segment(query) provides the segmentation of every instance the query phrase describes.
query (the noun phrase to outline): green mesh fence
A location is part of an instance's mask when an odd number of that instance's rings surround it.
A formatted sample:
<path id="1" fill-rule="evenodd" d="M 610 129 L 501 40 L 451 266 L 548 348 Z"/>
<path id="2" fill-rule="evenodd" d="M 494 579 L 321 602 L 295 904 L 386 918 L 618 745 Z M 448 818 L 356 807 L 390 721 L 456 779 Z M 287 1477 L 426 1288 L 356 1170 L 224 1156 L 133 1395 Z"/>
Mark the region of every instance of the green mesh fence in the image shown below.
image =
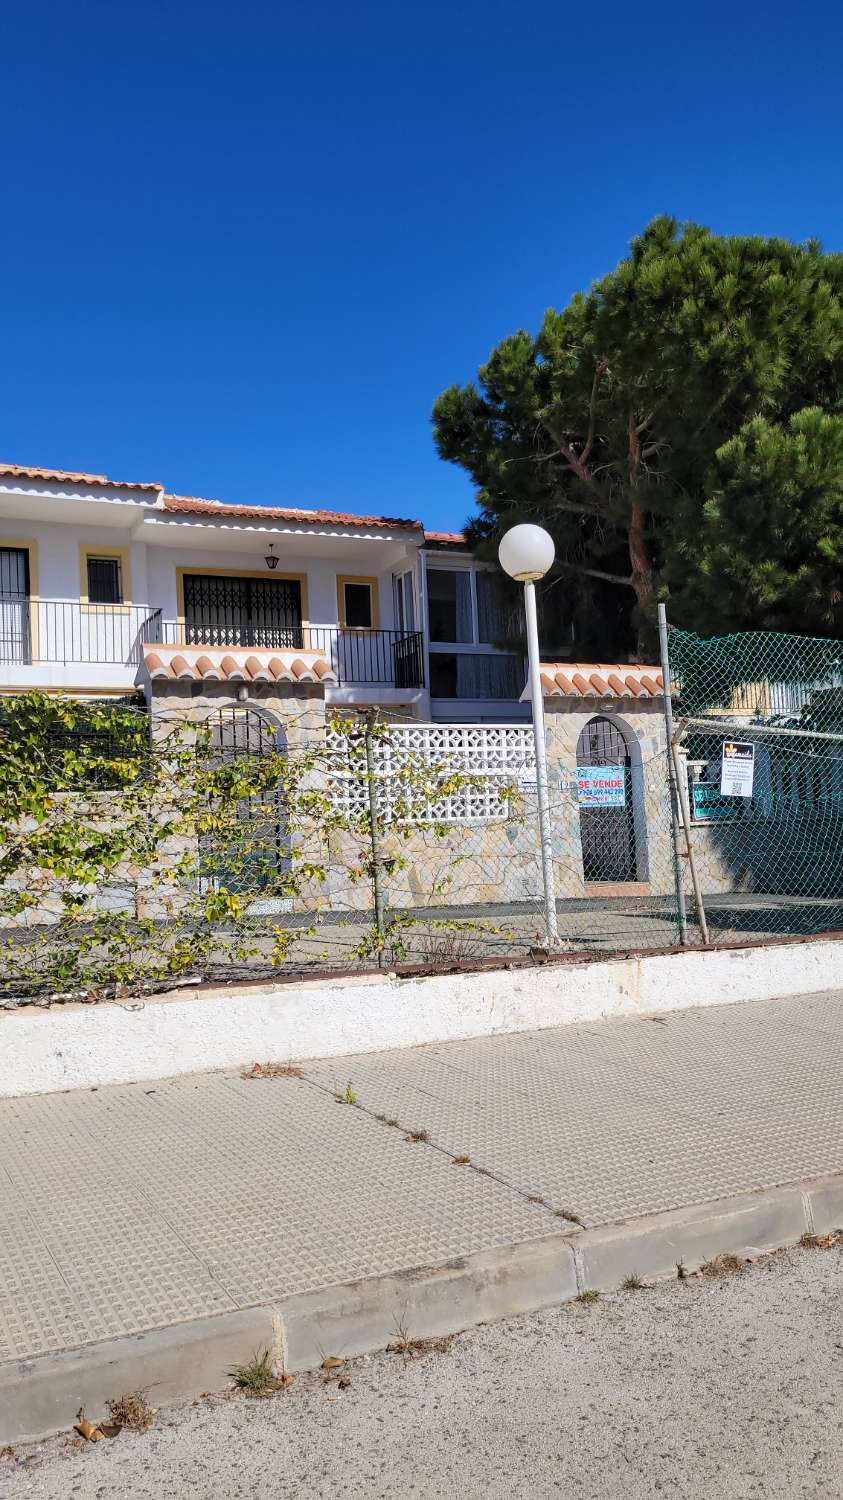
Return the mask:
<path id="1" fill-rule="evenodd" d="M 679 840 L 689 941 L 700 942 L 707 928 L 710 941 L 760 941 L 765 938 L 843 931 L 843 642 L 770 633 L 751 633 L 708 639 L 673 629 L 669 633 L 669 659 L 677 697 L 674 707 L 679 784 L 684 811 Z M 695 876 L 701 900 L 696 900 L 691 877 Z"/>

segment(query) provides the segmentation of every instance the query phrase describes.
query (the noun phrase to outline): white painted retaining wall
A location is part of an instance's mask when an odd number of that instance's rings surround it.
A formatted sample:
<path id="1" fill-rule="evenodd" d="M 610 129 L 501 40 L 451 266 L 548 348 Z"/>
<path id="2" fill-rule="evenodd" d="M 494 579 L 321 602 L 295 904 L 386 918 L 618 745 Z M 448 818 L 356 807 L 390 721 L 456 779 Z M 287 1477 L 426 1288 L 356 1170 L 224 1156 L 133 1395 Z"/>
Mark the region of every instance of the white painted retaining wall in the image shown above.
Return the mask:
<path id="1" fill-rule="evenodd" d="M 0 1096 L 6 1097 L 152 1079 L 271 1060 L 281 1061 L 343 1055 L 682 1008 L 811 993 L 843 984 L 843 941 L 819 941 L 704 952 L 696 950 L 675 954 L 402 980 L 386 976 L 240 988 L 213 987 L 171 993 L 143 1001 L 0 1012 Z"/>

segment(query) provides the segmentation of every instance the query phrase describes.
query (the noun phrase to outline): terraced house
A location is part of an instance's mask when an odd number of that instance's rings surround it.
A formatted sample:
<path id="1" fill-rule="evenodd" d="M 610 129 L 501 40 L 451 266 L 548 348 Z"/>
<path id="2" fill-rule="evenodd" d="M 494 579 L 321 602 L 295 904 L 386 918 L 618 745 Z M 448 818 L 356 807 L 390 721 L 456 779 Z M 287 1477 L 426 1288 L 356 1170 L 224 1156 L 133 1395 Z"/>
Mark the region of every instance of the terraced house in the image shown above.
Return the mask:
<path id="1" fill-rule="evenodd" d="M 176 718 L 206 723 L 223 749 L 250 753 L 316 736 L 333 754 L 330 709 L 376 706 L 395 722 L 384 746 L 384 798 L 401 757 L 419 757 L 473 778 L 454 796 L 432 805 L 437 823 L 454 824 L 455 840 L 441 845 L 442 871 L 461 900 L 500 887 L 513 899 L 527 899 L 538 889 L 532 791 L 535 767 L 520 619 L 495 568 L 475 561 L 460 534 L 427 532 L 416 519 L 222 502 L 173 494 L 158 483 L 115 481 L 103 475 L 0 464 L 0 697 L 33 688 L 85 697 L 144 695 L 155 734 Z M 656 667 L 574 663 L 562 658 L 543 667 L 560 893 L 579 896 L 596 884 L 641 896 L 670 880 L 668 854 L 652 831 L 661 816 L 664 752 L 661 677 Z M 583 766 L 614 768 L 619 795 L 609 808 L 578 805 L 576 790 Z M 355 791 L 344 772 L 340 745 L 330 785 L 339 806 Z M 517 817 L 501 791 L 502 783 L 519 785 L 528 799 Z M 364 899 L 366 892 L 343 890 L 340 905 Z"/>
<path id="2" fill-rule="evenodd" d="M 242 686 L 275 680 L 322 682 L 328 705 L 374 705 L 425 721 L 479 722 L 523 719 L 524 663 L 519 649 L 506 649 L 507 634 L 517 634 L 495 571 L 473 561 L 460 535 L 426 532 L 418 520 L 304 509 L 227 503 L 171 494 L 160 483 L 113 481 L 106 476 L 2 463 L 0 470 L 0 694 L 36 687 L 97 696 L 144 692 L 149 699 L 164 682 L 230 681 Z"/>

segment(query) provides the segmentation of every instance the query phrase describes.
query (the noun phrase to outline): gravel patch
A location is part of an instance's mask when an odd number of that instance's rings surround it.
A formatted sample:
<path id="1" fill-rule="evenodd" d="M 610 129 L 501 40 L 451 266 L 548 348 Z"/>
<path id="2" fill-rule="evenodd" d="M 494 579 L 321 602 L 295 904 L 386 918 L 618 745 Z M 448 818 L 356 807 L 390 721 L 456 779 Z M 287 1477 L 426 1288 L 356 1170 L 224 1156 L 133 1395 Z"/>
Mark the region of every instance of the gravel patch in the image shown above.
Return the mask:
<path id="1" fill-rule="evenodd" d="M 159 1500 L 162 1495 L 208 1500 L 349 1496 L 382 1497 L 569 1497 L 573 1500 L 650 1500 L 657 1494 L 691 1500 L 741 1500 L 745 1497 L 843 1496 L 843 1247 L 777 1253 L 732 1275 L 671 1282 L 471 1330 L 441 1349 L 381 1354 L 350 1362 L 342 1378 L 298 1377 L 288 1391 L 260 1401 L 225 1394 L 159 1413 L 152 1430 L 86 1446 L 70 1435 L 25 1448 L 0 1461 L 0 1496 L 44 1500 Z"/>

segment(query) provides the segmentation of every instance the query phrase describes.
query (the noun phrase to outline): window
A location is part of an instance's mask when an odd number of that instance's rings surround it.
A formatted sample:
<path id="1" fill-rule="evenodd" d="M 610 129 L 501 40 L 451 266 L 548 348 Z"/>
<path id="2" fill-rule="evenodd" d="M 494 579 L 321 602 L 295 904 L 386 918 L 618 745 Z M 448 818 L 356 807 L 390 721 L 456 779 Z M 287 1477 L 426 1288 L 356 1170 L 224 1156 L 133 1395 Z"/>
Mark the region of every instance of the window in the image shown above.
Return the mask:
<path id="1" fill-rule="evenodd" d="M 508 640 L 518 631 L 512 617 L 514 612 L 508 604 L 501 576 L 490 571 L 477 570 L 475 580 L 477 597 L 478 635 L 479 641 L 486 644 L 494 644 Z"/>
<path id="2" fill-rule="evenodd" d="M 371 590 L 369 584 L 347 583 L 344 586 L 344 604 L 345 624 L 351 628 L 372 628 L 372 605 Z"/>
<path id="3" fill-rule="evenodd" d="M 428 594 L 428 610 L 430 637 L 432 642 L 471 643 L 473 639 L 470 572 L 466 570 L 429 569 L 427 574 Z"/>
<path id="4" fill-rule="evenodd" d="M 90 604 L 119 604 L 123 602 L 122 563 L 119 557 L 87 555 L 87 599 Z"/>
<path id="5" fill-rule="evenodd" d="M 339 625 L 351 629 L 371 629 L 378 627 L 377 608 L 377 578 L 339 577 L 337 581 Z"/>
<path id="6" fill-rule="evenodd" d="M 415 604 L 413 584 L 413 576 L 411 572 L 406 572 L 400 575 L 394 575 L 395 613 L 395 620 L 397 628 L 402 631 L 415 631 Z"/>

